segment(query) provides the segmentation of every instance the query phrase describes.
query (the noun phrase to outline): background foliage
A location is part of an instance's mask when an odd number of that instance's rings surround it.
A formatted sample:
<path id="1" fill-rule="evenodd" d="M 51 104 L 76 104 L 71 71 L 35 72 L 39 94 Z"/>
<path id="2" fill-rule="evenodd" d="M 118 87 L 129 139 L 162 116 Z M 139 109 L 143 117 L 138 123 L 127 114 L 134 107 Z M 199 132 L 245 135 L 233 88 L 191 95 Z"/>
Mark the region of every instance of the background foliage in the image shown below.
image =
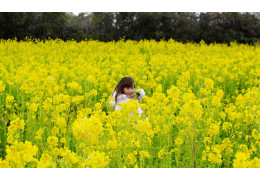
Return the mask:
<path id="1" fill-rule="evenodd" d="M 26 36 L 42 40 L 50 38 L 53 39 L 72 40 L 81 41 L 86 39 L 90 39 L 108 42 L 113 40 L 117 41 L 123 38 L 126 40 L 140 40 L 145 39 L 149 40 L 153 39 L 157 41 L 173 39 L 180 42 L 199 42 L 203 40 L 207 43 L 229 43 L 235 41 L 239 43 L 247 43 L 251 44 L 260 40 L 260 24 L 259 19 L 253 13 L 240 13 L 236 12 L 228 13 L 217 13 L 219 12 L 209 13 L 181 12 L 107 12 L 81 13 L 76 16 L 72 13 L 58 12 L 0 12 L 0 39 L 13 39 L 17 38 L 18 41 L 26 39 Z"/>

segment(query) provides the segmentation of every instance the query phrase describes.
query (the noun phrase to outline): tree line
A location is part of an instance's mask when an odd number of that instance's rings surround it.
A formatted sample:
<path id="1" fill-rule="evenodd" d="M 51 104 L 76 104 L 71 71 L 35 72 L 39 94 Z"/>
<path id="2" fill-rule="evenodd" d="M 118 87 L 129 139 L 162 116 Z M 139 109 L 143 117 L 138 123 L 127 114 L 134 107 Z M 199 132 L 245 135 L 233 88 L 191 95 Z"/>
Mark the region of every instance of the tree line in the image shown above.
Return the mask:
<path id="1" fill-rule="evenodd" d="M 26 36 L 35 39 L 45 40 L 51 38 L 51 39 L 74 40 L 79 41 L 92 39 L 106 42 L 111 41 L 117 41 L 121 39 L 141 40 L 145 39 L 149 40 L 153 39 L 157 41 L 173 39 L 180 42 L 194 42 L 198 43 L 202 40 L 208 43 L 229 43 L 235 41 L 239 43 L 247 43 L 252 44 L 260 40 L 260 21 L 253 13 L 240 13 L 236 12 L 226 13 L 210 12 L 205 13 L 185 12 L 105 12 L 83 13 L 76 15 L 72 13 L 58 12 L 0 12 L 0 39 L 10 39 L 25 40 Z"/>

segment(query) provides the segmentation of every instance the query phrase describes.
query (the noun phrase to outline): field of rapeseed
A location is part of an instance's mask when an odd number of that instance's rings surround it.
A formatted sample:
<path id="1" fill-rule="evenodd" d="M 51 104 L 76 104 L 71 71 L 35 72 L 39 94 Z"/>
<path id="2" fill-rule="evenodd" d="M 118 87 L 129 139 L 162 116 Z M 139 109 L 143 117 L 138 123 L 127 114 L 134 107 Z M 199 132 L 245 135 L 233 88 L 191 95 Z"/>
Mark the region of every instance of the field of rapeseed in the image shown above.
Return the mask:
<path id="1" fill-rule="evenodd" d="M 239 45 L 233 42 L 230 46 L 223 44 L 183 44 L 171 40 L 167 42 L 143 41 L 124 41 L 104 43 L 95 41 L 88 41 L 77 43 L 73 41 L 49 40 L 44 42 L 0 40 L 0 167 L 35 167 L 39 168 L 50 167 L 58 167 L 127 168 L 137 167 L 141 168 L 196 167 L 228 168 L 233 167 L 260 167 L 260 60 L 260 46 Z M 145 90 L 146 96 L 139 104 L 135 101 L 124 102 L 122 110 L 116 112 L 109 102 L 113 91 L 120 79 L 125 76 L 131 76 L 135 81 L 136 86 Z M 142 117 L 138 115 L 137 106 L 141 107 L 144 113 Z M 128 116 L 132 111 L 134 116 Z"/>

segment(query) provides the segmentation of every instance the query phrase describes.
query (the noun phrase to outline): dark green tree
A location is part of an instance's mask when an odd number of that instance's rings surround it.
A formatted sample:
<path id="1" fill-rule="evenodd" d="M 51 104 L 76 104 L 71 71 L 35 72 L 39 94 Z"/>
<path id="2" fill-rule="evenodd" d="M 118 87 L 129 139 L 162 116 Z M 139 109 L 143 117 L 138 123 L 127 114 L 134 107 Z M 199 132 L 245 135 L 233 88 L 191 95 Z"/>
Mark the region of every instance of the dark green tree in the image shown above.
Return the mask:
<path id="1" fill-rule="evenodd" d="M 42 39 L 53 38 L 51 39 L 61 38 L 61 39 L 65 38 L 65 31 L 66 17 L 67 19 L 66 13 L 62 12 L 45 12 L 43 13 L 38 13 L 37 16 L 35 34 L 35 36 L 41 39 Z"/>
<path id="2" fill-rule="evenodd" d="M 91 32 L 91 36 L 93 39 L 108 42 L 106 41 L 111 41 L 114 39 L 115 27 L 113 26 L 114 22 L 114 18 L 115 14 L 114 13 L 96 12 L 92 14 Z"/>

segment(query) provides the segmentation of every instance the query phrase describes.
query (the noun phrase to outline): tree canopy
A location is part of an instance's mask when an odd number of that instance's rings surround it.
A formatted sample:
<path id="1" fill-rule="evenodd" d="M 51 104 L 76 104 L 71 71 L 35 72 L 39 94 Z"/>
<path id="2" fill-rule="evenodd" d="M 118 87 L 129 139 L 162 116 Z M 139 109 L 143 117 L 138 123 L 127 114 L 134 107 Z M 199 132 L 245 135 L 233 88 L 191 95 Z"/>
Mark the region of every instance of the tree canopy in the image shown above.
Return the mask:
<path id="1" fill-rule="evenodd" d="M 23 40 L 27 37 L 43 40 L 49 38 L 54 39 L 58 38 L 64 40 L 73 40 L 80 41 L 88 39 L 103 41 L 117 41 L 123 38 L 126 40 L 130 39 L 132 40 L 153 39 L 157 41 L 164 40 L 174 39 L 181 42 L 199 42 L 202 40 L 208 43 L 227 43 L 235 41 L 239 43 L 254 43 L 260 40 L 260 25 L 259 18 L 251 13 L 240 13 L 236 12 L 228 13 L 216 13 L 174 12 L 105 12 L 81 13 L 77 16 L 72 13 L 58 12 L 0 12 L 0 39 L 12 39 L 16 38 L 18 41 Z"/>

